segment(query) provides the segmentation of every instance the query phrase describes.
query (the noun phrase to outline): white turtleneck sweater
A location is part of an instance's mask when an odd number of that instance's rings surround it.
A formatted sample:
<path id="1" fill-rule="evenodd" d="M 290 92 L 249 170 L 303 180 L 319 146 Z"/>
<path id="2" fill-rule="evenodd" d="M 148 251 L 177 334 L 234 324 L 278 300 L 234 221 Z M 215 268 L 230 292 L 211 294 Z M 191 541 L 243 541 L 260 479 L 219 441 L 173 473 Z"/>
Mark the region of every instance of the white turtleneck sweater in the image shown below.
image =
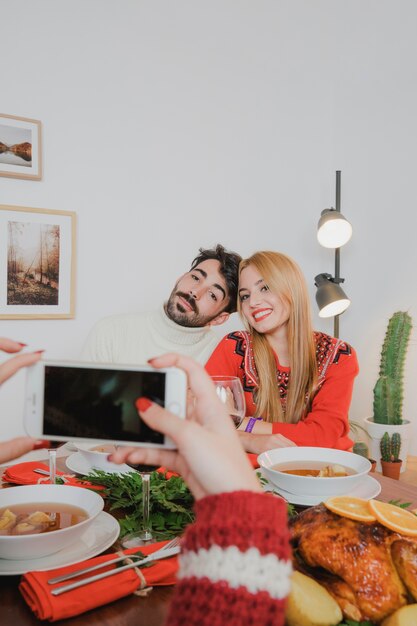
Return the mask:
<path id="1" fill-rule="evenodd" d="M 193 357 L 198 362 L 205 364 L 221 338 L 210 326 L 194 328 L 183 327 L 172 321 L 166 314 L 163 306 L 158 310 L 153 312 L 113 315 L 101 320 L 95 325 L 90 333 L 82 354 L 83 360 L 98 362 L 137 365 L 146 364 L 147 359 L 170 352 L 175 352 Z"/>

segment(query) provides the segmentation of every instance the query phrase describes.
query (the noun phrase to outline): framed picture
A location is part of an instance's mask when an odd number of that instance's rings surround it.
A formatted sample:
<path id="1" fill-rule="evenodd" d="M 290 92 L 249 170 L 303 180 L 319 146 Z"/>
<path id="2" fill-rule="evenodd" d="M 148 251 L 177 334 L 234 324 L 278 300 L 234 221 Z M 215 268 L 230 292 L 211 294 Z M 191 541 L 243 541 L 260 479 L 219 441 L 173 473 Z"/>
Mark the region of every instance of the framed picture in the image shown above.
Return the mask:
<path id="1" fill-rule="evenodd" d="M 76 214 L 73 212 L 0 205 L 0 319 L 32 319 L 73 318 L 75 307 L 75 256 Z"/>
<path id="2" fill-rule="evenodd" d="M 26 179 L 40 180 L 42 175 L 41 142 L 41 121 L 9 115 L 0 114 L 0 176 L 12 177 Z"/>

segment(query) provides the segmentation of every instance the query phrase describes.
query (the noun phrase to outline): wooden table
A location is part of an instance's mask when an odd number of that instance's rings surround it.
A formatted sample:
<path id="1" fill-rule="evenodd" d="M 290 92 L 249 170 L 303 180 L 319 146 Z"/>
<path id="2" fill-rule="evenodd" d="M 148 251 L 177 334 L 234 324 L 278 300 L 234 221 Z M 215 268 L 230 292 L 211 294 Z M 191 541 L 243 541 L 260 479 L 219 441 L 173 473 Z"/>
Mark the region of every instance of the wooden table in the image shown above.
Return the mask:
<path id="1" fill-rule="evenodd" d="M 148 598 L 140 598 L 132 595 L 105 606 L 76 617 L 60 621 L 55 623 L 73 626 L 163 626 L 174 587 L 156 587 Z M 19 576 L 0 576 L 0 623 L 12 626 L 28 626 L 39 625 L 40 621 L 33 615 L 22 598 L 18 590 Z M 378 474 L 373 475 L 381 483 L 382 489 L 378 499 L 388 501 L 392 499 L 405 501 L 413 503 L 410 508 L 417 508 L 417 486 L 383 477 Z"/>

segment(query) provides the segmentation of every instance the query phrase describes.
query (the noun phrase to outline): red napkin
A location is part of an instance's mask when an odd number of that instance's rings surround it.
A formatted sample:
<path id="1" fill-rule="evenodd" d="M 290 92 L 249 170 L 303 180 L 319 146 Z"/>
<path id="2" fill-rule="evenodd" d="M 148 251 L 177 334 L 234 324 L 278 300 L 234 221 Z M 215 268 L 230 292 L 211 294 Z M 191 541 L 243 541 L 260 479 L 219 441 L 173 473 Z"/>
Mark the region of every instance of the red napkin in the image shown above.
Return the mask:
<path id="1" fill-rule="evenodd" d="M 172 585 L 176 583 L 176 573 L 178 569 L 178 560 L 176 556 L 156 562 L 150 566 L 142 568 L 141 571 L 145 579 L 145 583 L 139 578 L 134 568 L 56 596 L 51 595 L 50 591 L 56 587 L 80 579 L 75 579 L 53 585 L 48 585 L 47 580 L 86 567 L 98 564 L 114 558 L 114 554 L 107 554 L 73 565 L 44 572 L 29 572 L 22 577 L 19 589 L 25 601 L 38 619 L 43 620 L 55 621 L 75 616 L 131 594 L 139 588 L 161 585 Z M 164 541 L 139 548 L 143 554 L 149 554 L 155 551 L 168 542 Z M 123 552 L 128 555 L 138 550 L 130 549 Z M 83 576 L 87 577 L 106 570 L 104 569 Z M 114 568 L 111 564 L 107 570 Z"/>
<path id="2" fill-rule="evenodd" d="M 173 472 L 169 470 L 163 466 L 162 466 L 155 470 L 159 473 L 163 474 L 168 481 L 171 477 L 177 477 L 181 475 L 177 474 L 179 473 Z"/>
<path id="3" fill-rule="evenodd" d="M 40 469 L 49 471 L 48 465 L 37 461 L 32 462 L 25 462 L 8 467 L 4 472 L 2 477 L 3 481 L 21 485 L 42 484 L 49 482 L 49 477 L 45 475 L 39 474 L 33 471 L 35 469 Z M 66 485 L 82 487 L 87 487 L 94 490 L 101 490 L 105 487 L 98 485 L 93 485 L 86 481 L 82 481 L 70 474 L 64 473 L 66 472 L 56 471 L 56 476 L 64 476 L 67 478 Z"/>
<path id="4" fill-rule="evenodd" d="M 251 464 L 255 469 L 259 467 L 259 464 L 257 460 L 258 456 L 257 454 L 247 453 L 247 456 Z"/>

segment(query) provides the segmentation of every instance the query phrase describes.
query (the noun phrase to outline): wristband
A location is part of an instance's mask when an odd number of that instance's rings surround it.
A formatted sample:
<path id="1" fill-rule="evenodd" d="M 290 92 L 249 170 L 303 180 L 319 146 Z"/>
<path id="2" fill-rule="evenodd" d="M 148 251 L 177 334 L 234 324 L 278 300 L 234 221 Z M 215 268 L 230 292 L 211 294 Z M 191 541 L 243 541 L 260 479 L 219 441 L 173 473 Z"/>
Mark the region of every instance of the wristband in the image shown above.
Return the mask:
<path id="1" fill-rule="evenodd" d="M 244 432 L 248 432 L 248 433 L 252 432 L 255 422 L 262 419 L 261 417 L 255 417 L 257 418 L 251 417 L 250 417 L 247 424 Z"/>

